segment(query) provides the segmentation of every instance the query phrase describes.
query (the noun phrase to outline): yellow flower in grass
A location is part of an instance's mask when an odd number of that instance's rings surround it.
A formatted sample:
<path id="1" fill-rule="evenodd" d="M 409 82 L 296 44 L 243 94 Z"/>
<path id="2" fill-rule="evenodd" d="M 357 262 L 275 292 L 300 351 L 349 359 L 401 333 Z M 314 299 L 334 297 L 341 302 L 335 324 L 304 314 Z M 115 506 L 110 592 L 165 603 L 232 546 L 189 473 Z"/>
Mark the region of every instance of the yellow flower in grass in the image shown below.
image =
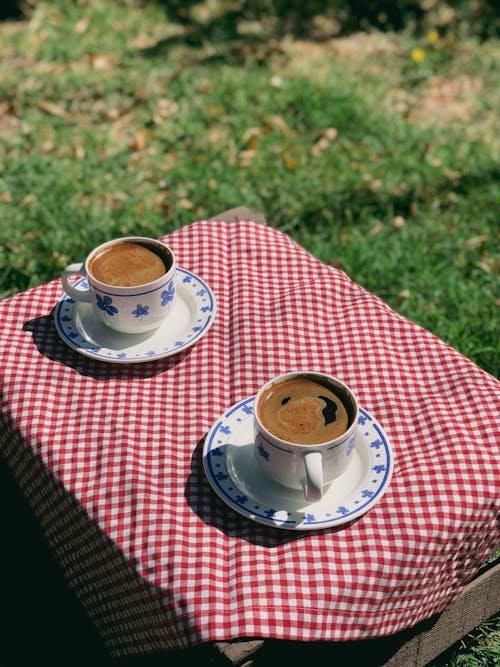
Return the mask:
<path id="1" fill-rule="evenodd" d="M 411 54 L 411 58 L 414 63 L 418 64 L 422 62 L 425 58 L 426 56 L 426 52 L 424 48 L 419 47 L 417 48 L 412 49 Z"/>
<path id="2" fill-rule="evenodd" d="M 436 44 L 439 40 L 439 35 L 437 31 L 435 30 L 430 30 L 427 34 L 427 42 L 432 45 Z"/>

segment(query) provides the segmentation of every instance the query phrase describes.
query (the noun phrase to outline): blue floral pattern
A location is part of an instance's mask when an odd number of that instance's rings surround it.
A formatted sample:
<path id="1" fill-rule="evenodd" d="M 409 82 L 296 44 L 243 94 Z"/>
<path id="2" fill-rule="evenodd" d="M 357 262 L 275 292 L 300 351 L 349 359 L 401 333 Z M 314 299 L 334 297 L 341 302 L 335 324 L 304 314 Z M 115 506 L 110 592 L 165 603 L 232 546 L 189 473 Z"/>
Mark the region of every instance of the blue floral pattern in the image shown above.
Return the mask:
<path id="1" fill-rule="evenodd" d="M 351 489 L 348 484 L 339 492 L 332 483 L 331 499 L 328 491 L 318 503 L 310 503 L 304 508 L 303 492 L 286 489 L 270 480 L 262 483 L 256 468 L 257 464 L 254 455 L 255 447 L 252 440 L 253 426 L 254 397 L 244 400 L 232 407 L 212 426 L 205 440 L 203 454 L 203 464 L 206 475 L 213 489 L 227 505 L 249 519 L 272 527 L 295 530 L 312 530 L 345 524 L 361 516 L 380 500 L 389 485 L 394 465 L 392 449 L 383 430 L 376 420 L 364 410 L 360 409 L 359 427 L 353 449 L 356 453 L 351 464 L 361 466 L 362 474 L 355 472 L 356 486 Z M 257 453 L 262 456 L 269 455 L 260 442 Z"/>
<path id="2" fill-rule="evenodd" d="M 172 279 L 168 284 L 166 289 L 161 294 L 161 305 L 162 307 L 166 306 L 172 302 L 174 297 L 175 291 L 174 282 Z"/>
<path id="3" fill-rule="evenodd" d="M 112 305 L 112 298 L 107 295 L 102 296 L 97 293 L 96 298 L 97 307 L 105 312 L 111 317 L 119 312 L 117 308 Z"/>
<path id="4" fill-rule="evenodd" d="M 260 456 L 263 457 L 267 462 L 269 459 L 269 453 L 264 447 L 261 442 L 260 444 L 259 442 L 258 451 Z"/>
<path id="5" fill-rule="evenodd" d="M 80 304 L 65 294 L 56 306 L 54 317 L 56 328 L 62 339 L 73 349 L 79 353 L 101 361 L 107 361 L 117 363 L 133 363 L 151 361 L 176 354 L 190 347 L 206 334 L 212 325 L 216 314 L 216 303 L 214 295 L 209 287 L 200 277 L 178 266 L 175 279 L 169 282 L 165 290 L 159 292 L 160 301 L 165 306 L 172 301 L 177 290 L 180 300 L 188 303 L 191 316 L 184 329 L 176 331 L 173 335 L 169 335 L 170 327 L 159 326 L 157 337 L 154 332 L 148 339 L 155 343 L 151 344 L 146 341 L 135 343 L 133 338 L 129 339 L 131 345 L 126 345 L 124 340 L 118 335 L 118 345 L 112 345 L 108 328 L 102 325 L 102 335 L 91 321 L 90 304 Z M 119 312 L 112 295 L 98 294 L 96 298 L 97 307 L 112 317 Z M 133 315 L 138 318 L 151 317 L 150 309 L 139 302 L 134 306 Z M 75 283 L 75 288 L 84 291 L 88 286 L 88 282 L 83 278 Z M 166 318 L 169 325 L 170 314 Z"/>
<path id="6" fill-rule="evenodd" d="M 136 308 L 132 311 L 132 313 L 136 319 L 142 318 L 148 315 L 149 313 L 149 306 L 144 306 L 140 304 L 137 304 Z"/>

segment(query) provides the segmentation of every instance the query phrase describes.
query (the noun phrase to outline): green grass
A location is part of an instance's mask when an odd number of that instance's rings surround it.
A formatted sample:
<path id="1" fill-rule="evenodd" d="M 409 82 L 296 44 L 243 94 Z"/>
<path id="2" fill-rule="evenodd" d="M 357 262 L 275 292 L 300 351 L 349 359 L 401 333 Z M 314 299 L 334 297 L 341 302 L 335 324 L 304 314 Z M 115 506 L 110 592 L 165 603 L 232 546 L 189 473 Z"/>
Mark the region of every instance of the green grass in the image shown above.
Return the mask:
<path id="1" fill-rule="evenodd" d="M 330 20 L 294 22 L 272 12 L 273 3 L 244 3 L 247 12 L 224 14 L 225 3 L 208 2 L 195 5 L 183 22 L 169 19 L 161 2 L 33 2 L 26 20 L 2 25 L 0 88 L 2 103 L 0 165 L 0 297 L 57 277 L 67 261 L 82 257 L 94 244 L 123 233 L 158 235 L 240 203 L 263 211 L 270 224 L 290 234 L 320 259 L 340 265 L 358 282 L 383 298 L 399 312 L 434 332 L 497 377 L 499 353 L 495 324 L 498 305 L 498 121 L 496 103 L 498 41 L 466 34 L 460 21 L 439 27 L 438 41 L 426 39 L 424 28 L 432 28 L 432 15 L 426 16 L 421 30 L 365 31 L 365 44 Z M 310 34 L 295 39 L 293 30 L 309 25 Z M 426 57 L 419 63 L 411 54 L 424 47 Z"/>
<path id="2" fill-rule="evenodd" d="M 349 2 L 289 2 L 266 0 L 191 3 L 88 0 L 26 3 L 22 20 L 0 22 L 0 298 L 56 278 L 67 263 L 83 258 L 92 246 L 123 234 L 162 235 L 181 226 L 240 204 L 264 212 L 269 224 L 289 234 L 322 261 L 342 267 L 357 282 L 377 294 L 401 314 L 427 328 L 495 376 L 500 377 L 498 324 L 499 290 L 498 216 L 500 199 L 498 93 L 500 89 L 498 19 L 491 2 L 457 3 L 426 3 L 432 8 L 419 12 L 413 2 L 385 3 L 386 14 L 374 10 L 375 2 L 360 2 L 358 15 L 351 14 Z"/>
<path id="3" fill-rule="evenodd" d="M 495 616 L 486 621 L 448 650 L 437 659 L 429 663 L 428 667 L 497 667 L 500 663 L 500 614 L 496 614 Z"/>

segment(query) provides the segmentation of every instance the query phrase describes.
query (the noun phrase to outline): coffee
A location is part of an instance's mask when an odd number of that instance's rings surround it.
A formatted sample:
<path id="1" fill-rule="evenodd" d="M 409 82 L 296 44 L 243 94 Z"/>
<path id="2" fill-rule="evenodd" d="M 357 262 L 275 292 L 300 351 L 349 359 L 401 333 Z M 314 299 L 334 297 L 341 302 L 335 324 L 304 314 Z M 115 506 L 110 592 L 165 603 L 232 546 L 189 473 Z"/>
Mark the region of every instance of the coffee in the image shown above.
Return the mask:
<path id="1" fill-rule="evenodd" d="M 262 393 L 257 406 L 257 413 L 263 425 L 269 432 L 283 440 L 297 444 L 312 445 L 334 440 L 347 431 L 353 420 L 354 407 L 347 396 L 343 396 L 343 389 L 313 374 L 302 374 L 272 384 Z"/>
<path id="2" fill-rule="evenodd" d="M 128 287 L 146 284 L 162 277 L 169 269 L 167 250 L 164 257 L 160 256 L 160 249 L 155 247 L 133 242 L 118 242 L 104 248 L 89 261 L 89 270 L 98 281 L 107 285 Z"/>

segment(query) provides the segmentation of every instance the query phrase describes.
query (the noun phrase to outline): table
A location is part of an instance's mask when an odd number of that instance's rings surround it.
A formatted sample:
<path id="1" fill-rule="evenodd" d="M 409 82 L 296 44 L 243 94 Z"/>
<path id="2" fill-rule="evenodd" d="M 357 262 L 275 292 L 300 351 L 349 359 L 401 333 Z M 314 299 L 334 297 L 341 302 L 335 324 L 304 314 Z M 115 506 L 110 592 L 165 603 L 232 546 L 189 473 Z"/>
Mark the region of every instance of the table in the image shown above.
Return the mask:
<path id="1" fill-rule="evenodd" d="M 500 467 L 498 418 L 500 401 L 499 382 L 430 333 L 406 320 L 335 267 L 325 266 L 284 234 L 251 218 L 232 223 L 219 219 L 195 222 L 165 237 L 179 256 L 179 265 L 206 280 L 218 301 L 212 328 L 193 347 L 166 358 L 134 364 L 108 363 L 80 355 L 63 342 L 53 326 L 53 310 L 63 295 L 58 279 L 1 302 L 2 454 L 65 576 L 112 658 L 216 645 L 242 638 L 340 642 L 387 637 L 411 628 L 451 607 L 496 547 L 500 538 L 498 519 Z M 390 486 L 377 504 L 355 521 L 334 528 L 292 531 L 261 525 L 232 510 L 212 490 L 203 471 L 202 448 L 209 429 L 227 408 L 254 394 L 261 383 L 273 375 L 297 368 L 313 368 L 338 375 L 354 389 L 364 409 L 381 423 L 394 449 L 394 471 Z"/>

